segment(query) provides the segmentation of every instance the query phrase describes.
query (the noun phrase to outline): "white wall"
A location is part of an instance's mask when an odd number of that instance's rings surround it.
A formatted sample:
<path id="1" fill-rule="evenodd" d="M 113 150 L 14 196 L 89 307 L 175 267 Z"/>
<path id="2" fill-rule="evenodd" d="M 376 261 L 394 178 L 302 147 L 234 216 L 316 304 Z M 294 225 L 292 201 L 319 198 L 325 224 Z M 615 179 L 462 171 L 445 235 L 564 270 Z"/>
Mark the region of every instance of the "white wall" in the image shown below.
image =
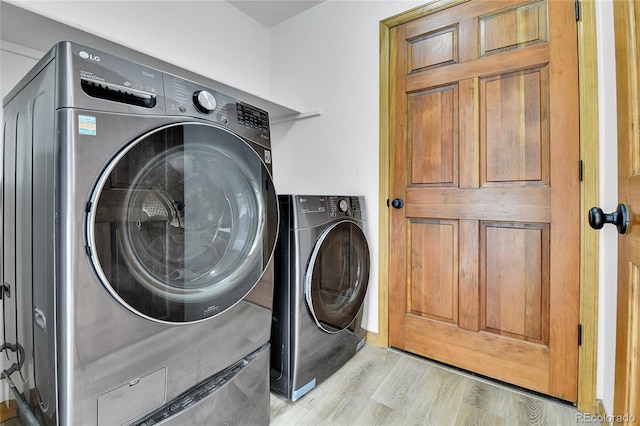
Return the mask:
<path id="1" fill-rule="evenodd" d="M 44 52 L 28 49 L 22 46 L 15 45 L 6 41 L 2 41 L 0 45 L 0 98 L 3 98 L 37 62 Z M 0 163 L 0 168 L 3 166 Z"/>
<path id="2" fill-rule="evenodd" d="M 399 1 L 328 1 L 271 29 L 271 91 L 288 100 L 309 110 L 321 109 L 322 115 L 273 126 L 274 174 L 276 188 L 280 193 L 309 194 L 364 195 L 368 214 L 368 234 L 372 258 L 371 277 L 366 306 L 365 327 L 372 332 L 378 332 L 378 236 L 379 90 L 379 21 L 421 4 L 423 2 Z"/>
<path id="3" fill-rule="evenodd" d="M 613 4 L 611 0 L 597 0 L 596 5 L 597 20 L 598 80 L 600 158 L 600 206 L 607 212 L 614 211 L 618 203 L 617 184 L 617 134 L 615 68 L 615 43 L 613 29 Z M 611 225 L 599 230 L 600 242 L 599 254 L 600 258 L 599 271 L 599 310 L 597 391 L 597 397 L 603 401 L 607 413 L 613 415 L 614 369 L 615 363 L 617 275 L 617 229 Z"/>
<path id="4" fill-rule="evenodd" d="M 268 98 L 269 30 L 225 1 L 157 1 L 153 0 L 123 1 L 41 1 L 11 0 L 7 2 L 141 52 L 259 96 Z M 44 52 L 58 40 L 52 40 L 51 44 L 41 48 Z"/>

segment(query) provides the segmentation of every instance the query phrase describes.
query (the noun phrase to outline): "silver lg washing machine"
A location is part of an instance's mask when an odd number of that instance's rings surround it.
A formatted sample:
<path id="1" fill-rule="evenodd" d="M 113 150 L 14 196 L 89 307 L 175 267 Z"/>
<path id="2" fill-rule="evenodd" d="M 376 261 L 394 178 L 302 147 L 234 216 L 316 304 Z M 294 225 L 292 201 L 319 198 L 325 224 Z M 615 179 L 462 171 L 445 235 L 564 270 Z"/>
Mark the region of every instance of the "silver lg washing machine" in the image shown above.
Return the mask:
<path id="1" fill-rule="evenodd" d="M 339 369 L 364 345 L 365 331 L 362 327 L 363 305 L 368 285 L 370 269 L 370 253 L 365 233 L 366 217 L 363 197 L 328 196 L 279 195 L 281 218 L 280 232 L 276 249 L 276 267 L 271 349 L 271 390 L 293 401 L 297 400 Z"/>
<path id="2" fill-rule="evenodd" d="M 39 422 L 46 425 L 197 424 L 267 424 L 269 420 L 269 347 L 273 277 L 272 257 L 278 228 L 278 204 L 271 177 L 270 133 L 267 113 L 205 86 L 205 78 L 187 78 L 135 62 L 137 53 L 126 59 L 69 42 L 58 43 L 4 100 L 4 139 L 2 288 L 4 320 L 2 365 Z"/>

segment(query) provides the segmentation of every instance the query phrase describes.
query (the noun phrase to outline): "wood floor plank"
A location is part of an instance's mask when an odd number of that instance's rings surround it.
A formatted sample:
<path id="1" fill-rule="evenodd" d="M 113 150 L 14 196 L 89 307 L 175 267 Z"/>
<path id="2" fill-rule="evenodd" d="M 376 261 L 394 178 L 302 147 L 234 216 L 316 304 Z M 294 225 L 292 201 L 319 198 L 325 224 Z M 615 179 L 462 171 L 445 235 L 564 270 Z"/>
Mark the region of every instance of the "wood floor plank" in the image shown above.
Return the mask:
<path id="1" fill-rule="evenodd" d="M 271 395 L 271 426 L 322 426 L 326 425 L 349 426 L 398 425 L 579 425 L 579 413 L 575 407 L 516 388 L 475 376 L 404 352 L 367 345 L 337 372 L 295 403 L 291 403 L 275 395 Z"/>
<path id="2" fill-rule="evenodd" d="M 343 368 L 336 373 L 342 376 L 344 380 L 334 386 L 328 399 L 329 403 L 324 408 L 319 410 L 320 417 L 326 419 L 329 424 L 352 424 L 360 415 L 362 411 L 362 402 L 367 400 L 379 385 L 380 379 L 386 372 L 389 367 L 401 360 L 385 357 L 376 357 L 362 353 L 360 357 L 354 358 L 353 362 L 348 364 L 360 367 L 350 371 Z M 367 348 L 368 353 L 371 348 Z"/>
<path id="3" fill-rule="evenodd" d="M 393 423 L 396 418 L 396 414 L 394 410 L 386 405 L 370 399 L 361 408 L 359 416 L 355 420 L 354 425 L 369 425 L 373 426 L 382 425 L 388 425 Z"/>
<path id="4" fill-rule="evenodd" d="M 406 405 L 416 401 L 428 401 L 435 396 L 435 390 L 437 387 L 434 382 L 437 375 L 429 368 L 412 359 L 406 359 L 401 362 L 396 363 L 394 368 L 389 370 L 384 379 L 371 397 L 373 399 L 392 408 L 397 411 L 402 411 Z M 429 384 L 424 383 L 431 377 L 433 382 Z M 420 395 L 419 399 L 415 399 L 415 395 Z"/>
<path id="5" fill-rule="evenodd" d="M 460 375 L 450 374 L 446 378 L 438 388 L 431 405 L 426 412 L 411 413 L 411 418 L 423 418 L 423 424 L 444 425 L 449 425 L 454 424 L 462 403 L 463 396 L 468 383 L 468 378 Z"/>
<path id="6" fill-rule="evenodd" d="M 485 426 L 489 425 L 496 426 L 505 426 L 510 425 L 504 417 L 498 416 L 488 411 L 480 409 L 464 404 L 460 408 L 460 409 L 453 424 L 469 426 Z"/>

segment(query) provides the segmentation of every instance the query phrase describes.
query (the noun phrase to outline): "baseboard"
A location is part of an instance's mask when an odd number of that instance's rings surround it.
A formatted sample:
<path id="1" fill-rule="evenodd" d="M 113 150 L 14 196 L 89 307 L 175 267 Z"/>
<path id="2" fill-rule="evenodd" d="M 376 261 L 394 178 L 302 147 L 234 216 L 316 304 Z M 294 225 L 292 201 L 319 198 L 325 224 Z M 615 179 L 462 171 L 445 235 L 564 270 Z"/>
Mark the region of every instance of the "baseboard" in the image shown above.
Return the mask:
<path id="1" fill-rule="evenodd" d="M 602 400 L 596 398 L 595 404 L 595 408 L 594 413 L 588 413 L 578 412 L 577 415 L 576 420 L 578 424 L 598 424 L 602 426 L 611 426 L 615 419 L 607 414 Z"/>
<path id="2" fill-rule="evenodd" d="M 602 400 L 597 398 L 596 403 L 596 411 L 597 409 L 596 415 L 597 415 L 599 419 L 603 419 L 602 424 L 605 425 L 611 425 L 611 424 L 608 420 L 610 419 L 609 418 L 607 414 Z"/>
<path id="3" fill-rule="evenodd" d="M 365 340 L 367 344 L 370 344 L 375 346 L 379 346 L 379 340 L 378 335 L 379 334 L 368 331 L 366 331 Z"/>
<path id="4" fill-rule="evenodd" d="M 17 417 L 17 409 L 16 405 L 15 400 L 7 400 L 9 401 L 4 401 L 0 403 L 0 422 L 4 422 L 11 419 Z"/>

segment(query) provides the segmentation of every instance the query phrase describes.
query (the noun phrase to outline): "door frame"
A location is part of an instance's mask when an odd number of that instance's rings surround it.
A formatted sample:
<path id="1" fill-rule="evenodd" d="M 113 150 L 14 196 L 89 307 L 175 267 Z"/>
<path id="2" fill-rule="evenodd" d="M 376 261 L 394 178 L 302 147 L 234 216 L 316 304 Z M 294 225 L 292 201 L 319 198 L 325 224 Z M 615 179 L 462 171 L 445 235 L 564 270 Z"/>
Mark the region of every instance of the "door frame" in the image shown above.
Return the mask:
<path id="1" fill-rule="evenodd" d="M 577 0 L 579 4 L 578 37 L 579 95 L 580 115 L 580 155 L 582 162 L 582 175 L 580 208 L 581 214 L 580 271 L 580 322 L 582 329 L 582 342 L 579 348 L 578 395 L 577 407 L 580 411 L 595 414 L 603 414 L 596 397 L 596 383 L 598 332 L 598 304 L 599 242 L 597 233 L 593 232 L 587 222 L 587 209 L 599 203 L 599 160 L 598 155 L 599 143 L 597 65 L 595 0 Z M 470 0 L 430 0 L 423 5 L 391 17 L 380 22 L 380 62 L 379 171 L 379 250 L 378 313 L 379 317 L 377 343 L 381 347 L 389 347 L 389 266 L 390 238 L 389 213 L 391 158 L 390 142 L 392 135 L 390 101 L 391 86 L 390 75 L 390 64 L 391 50 L 389 34 L 391 28 L 460 4 Z"/>

